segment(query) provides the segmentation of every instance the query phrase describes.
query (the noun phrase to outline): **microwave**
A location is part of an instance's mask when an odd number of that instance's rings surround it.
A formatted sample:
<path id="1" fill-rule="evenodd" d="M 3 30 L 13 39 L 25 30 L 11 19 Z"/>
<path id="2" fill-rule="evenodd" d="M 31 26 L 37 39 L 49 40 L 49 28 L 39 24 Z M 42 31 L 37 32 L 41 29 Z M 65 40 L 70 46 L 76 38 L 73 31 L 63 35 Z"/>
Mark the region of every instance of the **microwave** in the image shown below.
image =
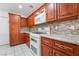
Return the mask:
<path id="1" fill-rule="evenodd" d="M 46 21 L 46 16 L 45 9 L 42 10 L 44 11 L 40 13 L 40 14 L 35 17 L 35 24 L 39 24 L 47 22 Z"/>

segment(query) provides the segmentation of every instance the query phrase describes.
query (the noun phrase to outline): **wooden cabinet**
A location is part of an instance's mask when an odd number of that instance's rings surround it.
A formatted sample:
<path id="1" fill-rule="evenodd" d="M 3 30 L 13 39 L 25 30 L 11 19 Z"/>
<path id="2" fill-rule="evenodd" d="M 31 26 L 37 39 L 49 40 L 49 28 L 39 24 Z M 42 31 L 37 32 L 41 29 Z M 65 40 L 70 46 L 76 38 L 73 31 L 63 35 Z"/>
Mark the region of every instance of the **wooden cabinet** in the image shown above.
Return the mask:
<path id="1" fill-rule="evenodd" d="M 77 54 L 76 51 L 79 52 L 74 48 L 77 48 L 77 45 L 72 44 L 60 41 L 56 41 L 55 39 L 54 48 L 68 55 L 72 56 L 76 54 Z M 74 54 L 74 52 L 75 52 L 75 53 Z"/>
<path id="2" fill-rule="evenodd" d="M 10 45 L 12 46 L 18 44 L 19 44 L 19 35 L 20 23 L 20 16 L 18 15 L 9 13 L 9 22 L 10 26 L 9 27 L 10 31 L 9 29 L 10 33 Z"/>
<path id="3" fill-rule="evenodd" d="M 51 56 L 49 55 L 56 56 L 79 56 L 79 45 L 72 44 L 67 42 L 60 41 L 56 39 L 52 39 L 44 37 L 41 37 L 41 55 L 44 56 Z"/>
<path id="4" fill-rule="evenodd" d="M 52 40 L 48 38 L 42 37 L 41 42 L 41 43 L 46 45 L 50 47 L 52 47 Z"/>
<path id="5" fill-rule="evenodd" d="M 25 40 L 26 45 L 29 47 L 30 47 L 30 34 L 28 33 L 26 33 Z"/>
<path id="6" fill-rule="evenodd" d="M 52 49 L 53 45 L 53 41 L 51 39 L 43 37 L 41 37 L 41 55 L 44 56 L 52 56 L 53 54 L 53 50 Z"/>
<path id="7" fill-rule="evenodd" d="M 51 3 L 47 5 L 46 8 L 46 20 L 47 22 L 51 22 L 56 20 L 56 4 L 55 3 Z"/>
<path id="8" fill-rule="evenodd" d="M 43 44 L 42 43 L 41 48 L 42 46 L 41 51 L 42 49 L 41 54 L 43 56 L 52 56 L 52 52 L 53 53 L 51 48 L 48 46 Z"/>
<path id="9" fill-rule="evenodd" d="M 53 56 L 70 56 L 62 52 L 55 49 L 53 49 Z"/>
<path id="10" fill-rule="evenodd" d="M 21 17 L 20 22 L 20 27 L 27 27 L 27 22 L 26 18 Z"/>
<path id="11" fill-rule="evenodd" d="M 20 40 L 19 38 L 20 42 L 21 43 L 25 43 L 25 33 L 20 33 Z"/>
<path id="12" fill-rule="evenodd" d="M 34 19 L 35 15 L 30 16 L 27 20 L 28 24 L 28 27 L 34 26 Z"/>
<path id="13" fill-rule="evenodd" d="M 28 18 L 28 26 L 30 27 L 35 25 L 34 22 L 34 17 L 38 15 L 42 12 L 43 9 L 45 9 L 46 14 L 45 18 L 46 16 L 46 22 L 52 22 L 56 21 L 59 22 L 57 21 L 69 20 L 77 18 L 78 14 L 79 14 L 78 9 L 79 7 L 78 6 L 79 4 L 75 3 L 47 3 L 49 4 L 45 4 L 38 9 L 29 17 Z M 40 24 L 41 24 L 41 23 L 40 22 Z"/>
<path id="14" fill-rule="evenodd" d="M 75 16 L 77 16 L 77 4 L 71 3 L 57 3 L 57 15 L 58 19 L 64 19 L 71 18 Z"/>
<path id="15" fill-rule="evenodd" d="M 20 33 L 20 43 L 26 43 L 27 46 L 30 47 L 30 37 L 29 33 Z"/>

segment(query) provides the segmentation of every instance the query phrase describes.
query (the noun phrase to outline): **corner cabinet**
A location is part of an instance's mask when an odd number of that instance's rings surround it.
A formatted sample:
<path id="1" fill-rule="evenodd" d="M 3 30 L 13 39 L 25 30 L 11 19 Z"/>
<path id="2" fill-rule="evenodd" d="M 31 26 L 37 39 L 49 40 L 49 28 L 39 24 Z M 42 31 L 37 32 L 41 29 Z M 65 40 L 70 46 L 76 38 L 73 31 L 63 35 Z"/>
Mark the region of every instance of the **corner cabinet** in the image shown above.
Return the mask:
<path id="1" fill-rule="evenodd" d="M 30 34 L 28 33 L 26 33 L 25 41 L 26 45 L 30 48 Z"/>
<path id="2" fill-rule="evenodd" d="M 21 17 L 20 22 L 20 27 L 27 27 L 27 23 L 26 19 L 27 18 Z"/>
<path id="3" fill-rule="evenodd" d="M 34 19 L 35 15 L 31 15 L 31 16 L 27 18 L 27 22 L 29 28 L 30 27 L 34 26 Z"/>
<path id="4" fill-rule="evenodd" d="M 25 40 L 26 34 L 27 33 L 20 33 L 20 38 L 19 36 L 20 43 L 25 43 L 25 42 L 26 38 Z"/>
<path id="5" fill-rule="evenodd" d="M 75 16 L 76 18 L 77 14 L 77 4 L 73 3 L 57 3 L 57 13 L 58 19 L 64 19 L 71 18 Z"/>
<path id="6" fill-rule="evenodd" d="M 56 19 L 56 4 L 55 3 L 51 3 L 47 5 L 46 8 L 46 22 L 49 22 L 57 20 Z"/>

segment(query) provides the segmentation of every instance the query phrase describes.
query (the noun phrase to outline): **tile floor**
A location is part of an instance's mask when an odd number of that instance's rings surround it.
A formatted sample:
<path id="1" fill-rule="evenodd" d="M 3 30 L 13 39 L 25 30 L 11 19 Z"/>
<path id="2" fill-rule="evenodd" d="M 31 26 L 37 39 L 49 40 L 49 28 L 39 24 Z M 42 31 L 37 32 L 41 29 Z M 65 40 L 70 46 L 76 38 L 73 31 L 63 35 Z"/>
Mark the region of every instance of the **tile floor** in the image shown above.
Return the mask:
<path id="1" fill-rule="evenodd" d="M 6 45 L 0 46 L 0 56 L 33 56 L 33 55 L 30 51 L 30 49 L 25 45 L 27 44 L 23 44 L 19 45 L 16 46 L 12 47 L 11 47 L 8 45 Z"/>

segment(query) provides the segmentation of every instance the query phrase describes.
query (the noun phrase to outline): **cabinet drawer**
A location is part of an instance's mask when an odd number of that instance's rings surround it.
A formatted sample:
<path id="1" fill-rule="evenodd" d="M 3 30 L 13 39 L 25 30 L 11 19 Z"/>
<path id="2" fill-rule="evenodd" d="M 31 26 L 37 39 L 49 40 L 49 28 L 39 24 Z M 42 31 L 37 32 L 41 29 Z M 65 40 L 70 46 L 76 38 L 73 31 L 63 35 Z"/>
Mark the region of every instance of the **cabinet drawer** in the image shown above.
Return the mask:
<path id="1" fill-rule="evenodd" d="M 68 56 L 68 55 L 62 52 L 55 49 L 53 49 L 53 56 Z"/>
<path id="2" fill-rule="evenodd" d="M 41 39 L 41 43 L 49 46 L 50 47 L 52 47 L 52 39 L 47 38 L 43 37 Z"/>
<path id="3" fill-rule="evenodd" d="M 75 45 L 68 43 L 60 41 L 55 41 L 54 44 L 54 48 L 60 50 L 58 51 L 62 51 L 70 55 L 73 55 L 74 53 Z"/>

